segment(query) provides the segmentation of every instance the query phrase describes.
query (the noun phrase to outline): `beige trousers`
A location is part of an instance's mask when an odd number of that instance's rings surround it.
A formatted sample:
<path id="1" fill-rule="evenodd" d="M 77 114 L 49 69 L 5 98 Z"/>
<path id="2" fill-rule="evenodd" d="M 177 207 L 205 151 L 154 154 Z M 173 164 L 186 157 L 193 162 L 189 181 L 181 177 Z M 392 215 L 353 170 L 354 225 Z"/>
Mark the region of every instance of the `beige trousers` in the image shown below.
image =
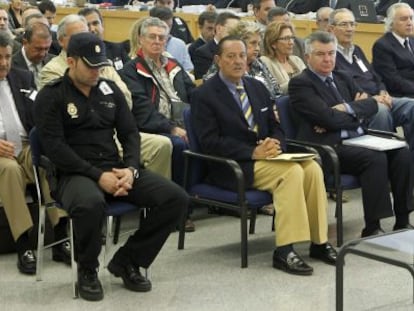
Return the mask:
<path id="1" fill-rule="evenodd" d="M 171 168 L 172 146 L 171 140 L 165 136 L 140 132 L 141 140 L 141 165 L 153 172 L 157 173 L 168 179 L 171 179 Z"/>
<path id="2" fill-rule="evenodd" d="M 26 185 L 29 183 L 34 183 L 34 177 L 31 154 L 29 146 L 25 143 L 23 150 L 16 159 L 11 159 L 0 157 L 0 196 L 5 212 L 15 242 L 22 233 L 33 227 L 33 221 L 25 200 Z M 54 208 L 48 208 L 48 214 L 53 226 L 56 225 L 61 217 L 67 217 L 66 212 L 60 209 Z M 45 203 L 51 203 L 54 201 L 50 196 L 49 189 L 44 172 L 41 172 L 40 180 L 42 184 L 42 188 L 45 193 L 43 194 Z"/>
<path id="3" fill-rule="evenodd" d="M 318 164 L 312 160 L 300 162 L 288 162 L 260 160 L 255 162 L 254 171 L 254 182 L 253 187 L 261 190 L 270 192 L 273 197 L 274 206 L 276 213 L 275 222 L 276 246 L 282 246 L 302 241 L 306 241 L 310 240 L 318 245 L 327 242 L 327 200 L 322 171 Z"/>

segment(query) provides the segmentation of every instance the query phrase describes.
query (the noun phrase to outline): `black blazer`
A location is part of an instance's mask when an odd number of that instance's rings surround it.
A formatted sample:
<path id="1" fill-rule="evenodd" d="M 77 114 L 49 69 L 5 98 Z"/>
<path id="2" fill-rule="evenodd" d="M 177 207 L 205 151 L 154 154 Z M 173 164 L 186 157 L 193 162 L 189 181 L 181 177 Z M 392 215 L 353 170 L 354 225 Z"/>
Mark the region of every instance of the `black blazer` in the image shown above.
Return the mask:
<path id="1" fill-rule="evenodd" d="M 354 99 L 357 92 L 361 91 L 345 73 L 341 72 L 335 72 L 334 76 L 334 81 L 337 88 L 342 97 L 350 106 L 355 111 L 355 116 L 330 108 L 339 103 L 324 82 L 309 69 L 305 69 L 301 74 L 291 79 L 289 85 L 289 89 L 290 103 L 297 128 L 297 139 L 325 144 L 334 145 L 341 142 L 341 130 L 355 130 L 360 126 L 364 126 L 364 120 L 369 118 L 375 114 L 378 110 L 377 102 L 372 98 L 356 101 Z M 318 133 L 314 130 L 314 126 L 318 126 L 326 129 L 326 133 Z"/>
<path id="2" fill-rule="evenodd" d="M 12 57 L 12 67 L 17 68 L 19 68 L 25 70 L 30 70 L 28 67 L 26 62 L 23 56 L 21 49 L 15 53 Z M 44 65 L 52 59 L 52 58 L 56 56 L 48 53 L 44 60 L 42 61 L 42 65 Z"/>
<path id="3" fill-rule="evenodd" d="M 214 55 L 217 53 L 218 47 L 214 39 L 209 41 L 198 49 L 196 49 L 193 55 L 194 73 L 196 79 L 201 79 L 205 73 L 206 74 L 208 70 L 212 64 L 214 59 Z"/>
<path id="4" fill-rule="evenodd" d="M 23 126 L 28 134 L 30 130 L 34 125 L 33 109 L 33 101 L 28 96 L 30 92 L 36 89 L 34 81 L 33 74 L 29 71 L 24 70 L 17 68 L 11 68 L 11 69 L 7 76 L 7 79 L 9 83 L 13 97 L 18 114 Z"/>
<path id="5" fill-rule="evenodd" d="M 194 42 L 189 45 L 188 50 L 190 56 L 193 63 L 194 64 L 193 56 L 194 56 L 195 51 L 206 43 L 200 36 L 199 38 L 194 41 Z"/>
<path id="6" fill-rule="evenodd" d="M 116 70 L 121 70 L 123 67 L 123 65 L 127 63 L 130 59 L 127 51 L 125 48 L 125 44 L 122 42 L 119 43 L 115 42 L 104 41 L 106 53 L 107 58 L 111 61 L 113 65 Z M 120 61 L 122 62 L 122 66 L 118 66 L 118 68 L 115 63 L 115 62 L 119 62 Z"/>
<path id="7" fill-rule="evenodd" d="M 264 85 L 259 81 L 249 77 L 243 77 L 243 83 L 253 111 L 254 119 L 258 127 L 258 134 L 250 130 L 239 104 L 219 76 L 218 73 L 195 90 L 191 97 L 192 122 L 203 152 L 213 155 L 226 157 L 236 160 L 240 165 L 244 173 L 246 187 L 251 188 L 253 181 L 253 170 L 254 162 L 251 158 L 258 140 L 268 137 L 272 137 L 281 141 L 282 147 L 285 151 L 285 141 L 283 132 L 275 119 L 269 93 Z M 229 189 L 235 189 L 234 179 L 230 170 L 220 165 L 211 165 L 209 171 L 209 178 L 210 182 Z"/>
<path id="8" fill-rule="evenodd" d="M 375 42 L 372 50 L 373 58 L 373 66 L 375 70 L 382 78 L 390 94 L 396 97 L 401 97 L 405 96 L 414 97 L 414 55 L 400 44 L 391 32 L 387 32 Z M 414 51 L 414 39 L 410 38 L 409 40 L 413 51 Z"/>

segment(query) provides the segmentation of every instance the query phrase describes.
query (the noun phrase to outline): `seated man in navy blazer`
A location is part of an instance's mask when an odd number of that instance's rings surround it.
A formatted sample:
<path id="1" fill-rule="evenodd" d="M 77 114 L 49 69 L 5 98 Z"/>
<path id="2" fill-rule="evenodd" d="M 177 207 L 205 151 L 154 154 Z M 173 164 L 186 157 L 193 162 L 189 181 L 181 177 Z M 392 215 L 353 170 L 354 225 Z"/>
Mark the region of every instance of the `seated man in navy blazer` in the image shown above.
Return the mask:
<path id="1" fill-rule="evenodd" d="M 394 230 L 406 228 L 413 228 L 409 223 L 409 214 L 412 210 L 412 183 L 410 171 L 411 164 L 409 149 L 405 148 L 386 151 L 376 151 L 361 147 L 343 145 L 342 140 L 362 135 L 367 120 L 377 113 L 379 104 L 389 105 L 385 95 L 376 95 L 369 97 L 358 88 L 348 73 L 338 72 L 332 73 L 334 68 L 337 50 L 337 44 L 335 36 L 331 33 L 318 31 L 310 35 L 305 41 L 305 50 L 308 67 L 299 75 L 291 79 L 289 85 L 289 95 L 298 130 L 297 139 L 331 145 L 337 152 L 342 173 L 358 176 L 361 185 L 364 213 L 365 227 L 362 231 L 362 237 L 378 234 L 382 232 L 379 219 L 395 215 L 396 219 Z M 394 207 L 392 206 L 390 196 L 390 184 L 392 189 Z"/>
<path id="2" fill-rule="evenodd" d="M 219 72 L 194 91 L 191 99 L 192 121 L 203 152 L 213 155 L 231 158 L 238 162 L 244 174 L 246 188 L 253 188 L 270 192 L 273 196 L 274 207 L 277 215 L 275 219 L 276 249 L 273 254 L 273 267 L 293 274 L 306 275 L 312 274 L 313 270 L 293 249 L 293 243 L 311 240 L 310 256 L 330 264 L 336 264 L 336 251 L 327 241 L 327 203 L 322 171 L 318 164 L 313 159 L 300 162 L 283 162 L 266 160 L 266 158 L 277 156 L 286 150 L 285 139 L 279 124 L 275 119 L 269 93 L 264 85 L 256 79 L 244 76 L 247 59 L 246 44 L 237 36 L 227 36 L 220 41 L 215 61 L 219 68 Z M 232 174 L 227 167 L 212 164 L 209 170 L 209 181 L 224 188 L 235 189 Z"/>
<path id="3" fill-rule="evenodd" d="M 395 3 L 387 10 L 386 33 L 374 43 L 372 52 L 373 56 L 373 65 L 375 70 L 382 78 L 386 86 L 389 93 L 393 96 L 403 97 L 402 96 L 414 97 L 414 39 L 411 38 L 414 29 L 413 18 L 413 10 L 407 3 Z"/>

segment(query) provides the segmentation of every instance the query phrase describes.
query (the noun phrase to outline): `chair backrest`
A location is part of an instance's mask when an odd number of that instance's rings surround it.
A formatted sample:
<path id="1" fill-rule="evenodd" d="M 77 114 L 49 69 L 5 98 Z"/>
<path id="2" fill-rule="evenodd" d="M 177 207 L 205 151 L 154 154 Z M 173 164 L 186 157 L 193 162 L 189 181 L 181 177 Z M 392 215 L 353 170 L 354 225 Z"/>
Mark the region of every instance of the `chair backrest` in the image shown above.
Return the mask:
<path id="1" fill-rule="evenodd" d="M 187 136 L 189 141 L 189 150 L 194 152 L 201 153 L 201 148 L 191 120 L 191 107 L 186 107 L 183 113 L 185 127 L 187 132 Z M 191 159 L 190 167 L 191 169 L 191 173 L 188 180 L 187 185 L 190 186 L 199 183 L 203 182 L 207 174 L 208 168 L 205 162 L 197 159 Z"/>
<path id="2" fill-rule="evenodd" d="M 33 127 L 30 132 L 29 135 L 29 141 L 31 150 L 32 158 L 33 165 L 38 166 L 40 165 L 40 158 L 42 153 L 42 149 L 38 134 L 36 127 Z"/>
<path id="3" fill-rule="evenodd" d="M 283 97 L 279 97 L 276 101 L 276 105 L 279 116 L 281 126 L 285 134 L 286 138 L 290 139 L 294 139 L 296 138 L 296 134 L 297 132 L 295 127 L 291 118 L 289 104 L 289 96 L 281 96 Z"/>

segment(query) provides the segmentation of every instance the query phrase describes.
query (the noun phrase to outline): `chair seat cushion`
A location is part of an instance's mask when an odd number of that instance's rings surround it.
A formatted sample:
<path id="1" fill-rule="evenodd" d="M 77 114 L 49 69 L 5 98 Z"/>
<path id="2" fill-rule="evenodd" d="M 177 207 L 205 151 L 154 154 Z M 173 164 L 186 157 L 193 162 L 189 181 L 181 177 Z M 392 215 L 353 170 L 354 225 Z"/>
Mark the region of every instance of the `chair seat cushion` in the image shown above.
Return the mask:
<path id="1" fill-rule="evenodd" d="M 106 215 L 109 216 L 120 216 L 126 213 L 127 213 L 140 209 L 135 205 L 130 203 L 118 201 L 110 201 L 112 202 L 108 202 L 108 205 L 105 211 Z"/>
<path id="2" fill-rule="evenodd" d="M 192 186 L 189 192 L 190 195 L 205 199 L 215 200 L 228 203 L 238 204 L 237 193 L 232 191 L 227 190 L 212 185 L 206 184 L 197 184 Z M 252 190 L 247 190 L 245 193 L 249 208 L 257 209 L 262 207 L 265 205 L 272 203 L 272 197 L 270 193 L 264 191 Z"/>
<path id="3" fill-rule="evenodd" d="M 355 189 L 360 187 L 360 184 L 358 179 L 355 175 L 343 174 L 342 174 L 340 175 L 341 179 L 341 184 L 344 190 L 348 190 Z M 334 178 L 335 177 L 331 176 L 327 178 L 326 185 L 328 189 L 333 188 L 334 188 Z"/>

